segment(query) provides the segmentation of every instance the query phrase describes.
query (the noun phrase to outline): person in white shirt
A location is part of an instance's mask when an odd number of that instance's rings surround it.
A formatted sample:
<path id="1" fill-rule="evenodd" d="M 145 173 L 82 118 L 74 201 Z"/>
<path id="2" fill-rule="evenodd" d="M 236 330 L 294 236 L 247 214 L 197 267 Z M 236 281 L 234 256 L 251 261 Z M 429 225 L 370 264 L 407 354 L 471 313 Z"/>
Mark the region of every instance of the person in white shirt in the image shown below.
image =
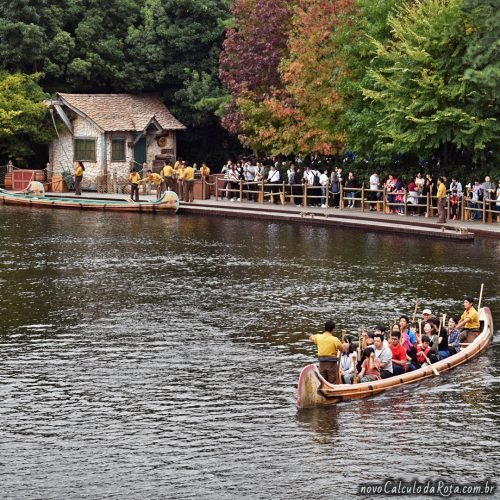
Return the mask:
<path id="1" fill-rule="evenodd" d="M 226 193 L 228 200 L 233 201 L 237 200 L 238 202 L 242 200 L 236 196 L 236 191 L 239 186 L 239 176 L 236 165 L 233 164 L 231 168 L 228 172 L 228 181 L 226 189 Z"/>
<path id="2" fill-rule="evenodd" d="M 314 183 L 314 174 L 312 170 L 309 166 L 307 166 L 304 171 L 303 175 L 303 179 L 304 183 L 310 186 L 312 186 Z"/>
<path id="3" fill-rule="evenodd" d="M 326 199 L 328 187 L 329 180 L 328 171 L 325 169 L 319 178 L 321 187 L 321 207 L 323 208 L 327 208 L 327 199 Z"/>
<path id="4" fill-rule="evenodd" d="M 250 202 L 252 199 L 255 203 L 257 200 L 257 185 L 255 182 L 257 171 L 257 167 L 253 165 L 249 160 L 246 164 L 245 173 L 245 179 L 247 183 L 247 190 L 249 191 L 247 194 L 247 198 Z"/>
<path id="5" fill-rule="evenodd" d="M 278 203 L 278 198 L 277 193 L 279 192 L 280 174 L 276 168 L 274 164 L 270 169 L 268 174 L 267 181 L 270 185 L 270 188 L 272 196 L 270 197 L 269 202 Z"/>
<path id="6" fill-rule="evenodd" d="M 378 201 L 377 200 L 378 190 L 380 187 L 380 180 L 377 172 L 374 172 L 370 177 L 369 181 L 370 185 L 370 202 L 371 200 L 370 207 L 370 211 L 375 211 L 375 206 L 374 202 Z"/>
<path id="7" fill-rule="evenodd" d="M 374 337 L 375 357 L 380 360 L 381 378 L 387 378 L 393 376 L 392 357 L 392 353 L 389 347 L 384 346 L 384 337 L 382 333 L 375 333 Z"/>
<path id="8" fill-rule="evenodd" d="M 452 180 L 450 184 L 449 191 L 451 192 L 455 190 L 456 191 L 459 198 L 461 198 L 463 193 L 463 188 L 461 182 L 458 181 L 456 177 L 452 177 Z"/>
<path id="9" fill-rule="evenodd" d="M 221 192 L 220 194 L 222 200 L 226 194 L 227 196 L 227 190 L 229 183 L 230 185 L 229 178 L 229 173 L 232 169 L 233 165 L 231 160 L 228 160 L 226 164 L 222 167 L 221 172 L 223 175 L 224 173 L 223 180 L 224 180 Z"/>

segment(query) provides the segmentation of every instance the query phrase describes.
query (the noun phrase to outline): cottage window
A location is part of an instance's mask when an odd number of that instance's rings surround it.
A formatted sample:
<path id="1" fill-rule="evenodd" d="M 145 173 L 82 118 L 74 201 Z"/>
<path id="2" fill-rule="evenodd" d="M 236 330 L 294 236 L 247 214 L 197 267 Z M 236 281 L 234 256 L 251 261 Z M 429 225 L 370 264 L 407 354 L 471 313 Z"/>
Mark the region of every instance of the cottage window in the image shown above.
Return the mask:
<path id="1" fill-rule="evenodd" d="M 126 159 L 125 146 L 125 139 L 112 139 L 111 146 L 111 161 L 125 161 Z"/>
<path id="2" fill-rule="evenodd" d="M 74 139 L 74 160 L 79 161 L 96 161 L 96 139 Z"/>

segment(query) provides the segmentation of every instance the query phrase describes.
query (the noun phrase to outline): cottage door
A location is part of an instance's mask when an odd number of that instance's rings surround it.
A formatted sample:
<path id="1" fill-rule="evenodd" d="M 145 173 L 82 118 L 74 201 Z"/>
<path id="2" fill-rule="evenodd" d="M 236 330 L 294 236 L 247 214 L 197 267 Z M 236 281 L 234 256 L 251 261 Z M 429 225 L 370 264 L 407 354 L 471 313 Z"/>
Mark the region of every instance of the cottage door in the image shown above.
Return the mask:
<path id="1" fill-rule="evenodd" d="M 147 157 L 146 152 L 146 138 L 141 138 L 134 146 L 134 153 L 135 169 L 140 170 L 143 163 L 146 162 Z"/>

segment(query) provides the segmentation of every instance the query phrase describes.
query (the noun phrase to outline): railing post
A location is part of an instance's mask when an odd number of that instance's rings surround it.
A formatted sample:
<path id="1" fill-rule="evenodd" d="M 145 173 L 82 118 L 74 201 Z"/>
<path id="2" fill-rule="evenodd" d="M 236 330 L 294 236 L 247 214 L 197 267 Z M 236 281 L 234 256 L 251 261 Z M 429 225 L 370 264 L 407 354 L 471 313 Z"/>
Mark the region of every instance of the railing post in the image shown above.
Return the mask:
<path id="1" fill-rule="evenodd" d="M 216 201 L 219 201 L 219 191 L 218 182 L 219 178 L 217 175 L 215 178 L 215 185 L 216 197 Z"/>
<path id="2" fill-rule="evenodd" d="M 343 187 L 344 186 L 340 185 L 340 200 L 339 207 L 341 211 L 344 207 L 344 198 Z"/>
<path id="3" fill-rule="evenodd" d="M 329 208 L 329 201 L 330 187 L 330 183 L 328 180 L 326 187 L 326 207 Z"/>
<path id="4" fill-rule="evenodd" d="M 240 178 L 239 183 L 239 199 L 240 203 L 242 202 L 243 198 L 243 182 Z"/>
<path id="5" fill-rule="evenodd" d="M 386 214 L 386 206 L 387 194 L 385 186 L 383 189 L 382 195 L 382 210 L 383 214 Z"/>
<path id="6" fill-rule="evenodd" d="M 364 182 L 362 183 L 361 194 L 361 208 L 362 212 L 364 212 L 365 206 L 365 201 L 364 186 Z"/>
<path id="7" fill-rule="evenodd" d="M 486 193 L 484 193 L 483 196 L 483 201 L 482 199 L 483 205 L 483 214 L 482 221 L 484 225 L 486 222 Z"/>
<path id="8" fill-rule="evenodd" d="M 308 207 L 307 206 L 307 195 L 308 185 L 309 184 L 305 183 L 303 185 L 304 201 L 303 199 L 304 204 L 304 208 Z"/>
<path id="9" fill-rule="evenodd" d="M 430 217 L 430 192 L 427 193 L 426 208 L 426 216 L 429 217 Z"/>

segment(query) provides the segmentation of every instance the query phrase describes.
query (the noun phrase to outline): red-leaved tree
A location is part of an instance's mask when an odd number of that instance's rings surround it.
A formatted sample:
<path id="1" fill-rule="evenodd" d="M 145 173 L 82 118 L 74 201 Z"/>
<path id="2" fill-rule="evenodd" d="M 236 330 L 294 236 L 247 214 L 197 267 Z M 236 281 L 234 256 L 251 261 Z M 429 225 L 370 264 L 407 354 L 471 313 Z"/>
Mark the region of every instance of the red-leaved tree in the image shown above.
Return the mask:
<path id="1" fill-rule="evenodd" d="M 236 134 L 241 132 L 241 122 L 245 120 L 237 100 L 242 98 L 258 105 L 276 89 L 282 86 L 278 68 L 281 60 L 286 51 L 291 14 L 290 0 L 236 0 L 232 9 L 233 25 L 227 32 L 220 58 L 220 78 L 231 94 L 232 101 L 227 108 L 222 123 L 230 132 Z"/>

